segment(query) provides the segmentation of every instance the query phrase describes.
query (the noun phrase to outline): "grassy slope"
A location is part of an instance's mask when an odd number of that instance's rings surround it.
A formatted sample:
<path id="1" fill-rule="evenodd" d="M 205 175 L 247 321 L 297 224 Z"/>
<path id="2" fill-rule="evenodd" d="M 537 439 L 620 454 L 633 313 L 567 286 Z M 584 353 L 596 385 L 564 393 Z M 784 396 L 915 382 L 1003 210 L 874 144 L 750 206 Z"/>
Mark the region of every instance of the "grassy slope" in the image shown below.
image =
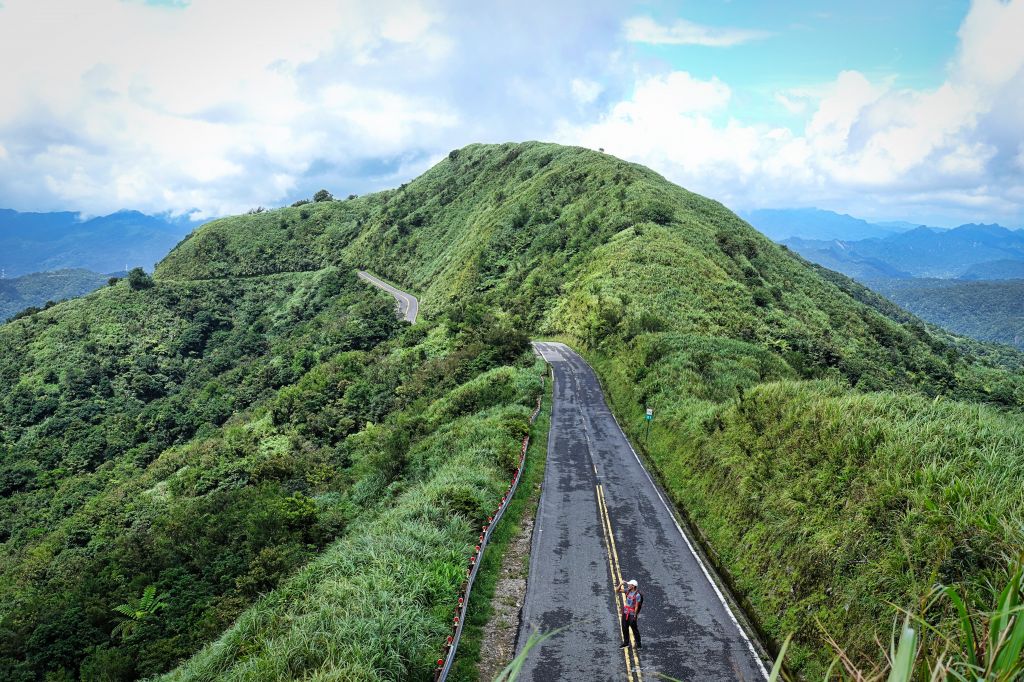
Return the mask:
<path id="1" fill-rule="evenodd" d="M 539 392 L 538 371 L 502 369 L 483 375 L 426 408 L 429 415 L 422 437 L 408 452 L 410 481 L 396 492 L 391 503 L 371 521 L 363 523 L 250 610 L 222 637 L 165 679 L 174 680 L 316 679 L 332 680 L 429 679 L 431 662 L 448 632 L 453 595 L 461 583 L 473 533 L 501 493 L 517 454 L 517 441 L 526 431 L 530 409 L 524 405 Z"/>
<path id="2" fill-rule="evenodd" d="M 646 404 L 659 411 L 649 453 L 672 493 L 703 532 L 769 634 L 778 639 L 797 629 L 796 662 L 811 674 L 827 659 L 814 619 L 821 619 L 859 655 L 875 657 L 874 633 L 891 618 L 885 599 L 908 607 L 934 578 L 980 584 L 1003 573 L 1006 553 L 1020 548 L 1024 465 L 1018 414 L 1024 399 L 1021 356 L 936 334 L 918 320 L 887 308 L 847 279 L 827 275 L 758 234 L 721 205 L 672 185 L 647 169 L 585 150 L 531 143 L 521 145 L 471 146 L 457 152 L 406 187 L 354 200 L 278 211 L 252 219 L 221 220 L 186 242 L 160 269 L 165 277 L 283 270 L 324 265 L 346 256 L 423 293 L 424 308 L 471 317 L 479 307 L 499 309 L 520 327 L 571 338 L 596 364 L 628 429 Z M 217 262 L 199 268 L 191 253 L 217 254 Z M 287 237 L 300 234 L 308 248 L 291 247 Z"/>

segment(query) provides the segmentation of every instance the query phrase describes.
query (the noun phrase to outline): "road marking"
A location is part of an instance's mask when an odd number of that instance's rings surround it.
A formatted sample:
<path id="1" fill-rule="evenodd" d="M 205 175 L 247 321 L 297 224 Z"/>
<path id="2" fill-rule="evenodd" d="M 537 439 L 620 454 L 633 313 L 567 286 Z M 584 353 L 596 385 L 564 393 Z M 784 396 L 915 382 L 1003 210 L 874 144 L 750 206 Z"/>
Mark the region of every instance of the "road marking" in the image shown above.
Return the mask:
<path id="1" fill-rule="evenodd" d="M 614 585 L 615 602 L 617 607 L 616 620 L 617 629 L 621 630 L 621 614 L 625 604 L 625 596 L 616 590 L 623 583 L 613 532 L 604 497 L 602 484 L 598 483 L 595 487 L 599 511 L 602 522 L 602 531 L 604 535 L 612 581 Z M 623 648 L 623 652 L 626 662 L 627 676 L 631 681 L 635 679 L 639 682 L 643 680 L 635 638 L 630 630 L 629 635 L 631 646 Z"/>
<path id="2" fill-rule="evenodd" d="M 606 540 L 611 577 L 616 589 L 622 581 L 617 552 L 610 519 L 605 505 L 602 484 L 597 483 L 596 487 L 599 512 L 602 519 L 602 530 Z M 627 675 L 630 681 L 638 680 L 642 682 L 642 674 L 639 668 L 639 658 L 634 645 L 622 650 L 626 661 Z M 598 476 L 592 441 L 587 424 L 587 419 L 581 403 L 577 407 L 582 424 L 582 429 L 586 442 L 588 454 L 591 460 L 596 476 Z M 621 633 L 621 609 L 624 605 L 624 596 L 616 596 L 615 601 L 618 610 L 616 614 L 616 630 Z M 567 362 L 578 396 L 582 396 L 583 392 L 577 373 L 573 370 L 571 364 Z M 630 631 L 629 635 L 632 644 L 633 637 Z M 637 677 L 633 677 L 634 669 Z M 614 592 L 615 596 L 622 594 Z M 636 665 L 631 665 L 634 660 Z"/>
<path id="3" fill-rule="evenodd" d="M 716 595 L 723 606 L 726 613 L 744 640 L 758 667 L 766 680 L 770 677 L 761 657 L 758 653 L 743 627 L 739 622 L 721 590 L 679 523 L 672 509 L 668 504 L 651 475 L 640 459 L 613 412 L 609 409 L 611 415 L 635 459 L 650 482 L 692 555 L 697 562 Z M 597 378 L 597 374 L 586 360 L 577 353 L 577 357 L 585 364 Z M 571 372 L 575 378 L 578 387 L 578 379 L 576 379 L 575 372 Z M 603 397 L 603 387 L 601 391 Z"/>

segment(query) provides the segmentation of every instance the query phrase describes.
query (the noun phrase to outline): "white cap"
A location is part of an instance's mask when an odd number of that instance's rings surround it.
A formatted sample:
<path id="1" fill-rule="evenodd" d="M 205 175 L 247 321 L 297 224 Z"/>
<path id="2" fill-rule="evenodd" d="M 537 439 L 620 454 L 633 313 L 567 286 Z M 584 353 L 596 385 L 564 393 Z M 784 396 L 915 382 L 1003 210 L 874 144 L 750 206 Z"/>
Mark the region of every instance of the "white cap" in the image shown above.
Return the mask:
<path id="1" fill-rule="evenodd" d="M 627 584 L 635 587 L 638 586 L 638 582 L 634 579 L 630 580 L 629 580 Z"/>

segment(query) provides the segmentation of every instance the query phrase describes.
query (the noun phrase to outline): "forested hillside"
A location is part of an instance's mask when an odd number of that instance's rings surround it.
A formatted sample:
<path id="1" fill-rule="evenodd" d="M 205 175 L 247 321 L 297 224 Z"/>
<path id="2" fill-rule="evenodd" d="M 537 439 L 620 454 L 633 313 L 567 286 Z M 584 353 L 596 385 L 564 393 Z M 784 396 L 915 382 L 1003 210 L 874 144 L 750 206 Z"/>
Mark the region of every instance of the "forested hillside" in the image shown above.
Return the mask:
<path id="1" fill-rule="evenodd" d="M 66 679 L 134 679 L 162 673 L 222 633 L 249 606 L 270 592 L 257 613 L 281 611 L 275 636 L 284 636 L 305 608 L 329 608 L 342 620 L 334 633 L 340 648 L 316 660 L 350 670 L 403 678 L 428 668 L 447 629 L 448 610 L 478 525 L 501 495 L 539 388 L 536 372 L 506 366 L 524 356 L 525 340 L 482 312 L 465 324 L 449 320 L 408 329 L 395 318 L 393 300 L 357 281 L 351 268 L 243 279 L 172 282 L 138 277 L 0 327 L 0 677 L 5 680 Z M 314 664 L 309 651 L 297 651 L 293 660 L 277 649 L 260 663 L 296 672 Z M 352 627 L 376 631 L 376 647 L 345 648 Z M 357 613 L 350 589 L 362 594 L 374 575 L 373 609 Z M 326 571 L 331 597 L 312 599 Z M 249 640 L 246 655 L 260 659 Z M 293 599 L 297 584 L 305 601 Z M 273 627 L 265 614 L 260 627 Z"/>
<path id="2" fill-rule="evenodd" d="M 813 679 L 832 657 L 822 632 L 834 633 L 856 661 L 876 660 L 898 606 L 912 608 L 935 581 L 984 590 L 1001 582 L 1022 541 L 1024 470 L 1024 356 L 939 334 L 844 277 L 821 271 L 758 233 L 721 205 L 672 185 L 649 170 L 591 150 L 528 143 L 469 146 L 401 188 L 346 201 L 327 201 L 210 222 L 177 247 L 156 269 L 154 286 L 122 284 L 0 328 L 3 375 L 5 501 L 2 670 L 29 675 L 120 662 L 133 674 L 161 671 L 211 637 L 262 593 L 279 586 L 245 612 L 221 638 L 174 672 L 170 679 L 384 678 L 429 676 L 426 641 L 444 630 L 443 595 L 478 511 L 501 489 L 503 454 L 522 433 L 537 381 L 522 359 L 526 333 L 564 337 L 593 361 L 620 422 L 637 437 L 647 405 L 657 414 L 645 449 L 674 500 L 684 509 L 762 629 L 777 641 L 796 631 L 793 665 Z M 401 332 L 381 296 L 355 289 L 351 266 L 368 267 L 417 293 L 433 321 Z M 169 605 L 112 638 L 113 606 L 139 596 L 151 584 Z M 955 618 L 948 612 L 933 619 L 941 631 Z M 250 527 L 278 529 L 266 535 L 248 533 Z M 257 525 L 250 515 L 279 514 Z"/>
<path id="3" fill-rule="evenodd" d="M 647 169 L 596 152 L 536 143 L 465 147 L 405 187 L 367 197 L 214 222 L 180 247 L 157 270 L 162 278 L 248 275 L 324 266 L 346 257 L 422 293 L 423 308 L 437 310 L 470 299 L 510 315 L 521 329 L 566 338 L 588 355 L 601 375 L 620 420 L 638 436 L 644 407 L 654 406 L 657 416 L 646 449 L 671 493 L 701 532 L 763 629 L 777 641 L 796 631 L 792 662 L 813 678 L 831 657 L 818 622 L 837 636 L 857 660 L 877 659 L 876 635 L 886 637 L 894 613 L 888 603 L 915 608 L 922 591 L 937 581 L 975 586 L 1000 583 L 1011 557 L 1020 552 L 1024 477 L 1024 384 L 1021 356 L 939 334 L 842 276 L 827 275 L 753 230 L 721 205 L 672 185 Z"/>
<path id="4" fill-rule="evenodd" d="M 924 279 L 906 280 L 881 280 L 865 282 L 868 286 L 921 317 L 953 332 L 986 341 L 1010 344 L 1024 351 L 1024 279 L 977 281 Z"/>

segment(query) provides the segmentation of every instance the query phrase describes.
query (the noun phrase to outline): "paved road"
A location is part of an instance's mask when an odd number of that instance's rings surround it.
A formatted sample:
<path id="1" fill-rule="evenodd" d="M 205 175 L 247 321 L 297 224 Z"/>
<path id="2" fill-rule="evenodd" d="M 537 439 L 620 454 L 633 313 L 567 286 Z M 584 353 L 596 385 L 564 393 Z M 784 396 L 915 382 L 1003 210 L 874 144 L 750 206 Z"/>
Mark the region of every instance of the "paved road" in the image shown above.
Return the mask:
<path id="1" fill-rule="evenodd" d="M 545 632 L 567 628 L 530 652 L 520 680 L 660 681 L 659 672 L 684 681 L 763 680 L 767 677 L 761 661 L 692 549 L 645 469 L 641 465 L 607 407 L 596 376 L 582 358 L 562 343 L 535 343 L 535 347 L 552 366 L 554 374 L 554 399 L 545 477 L 533 540 L 527 592 L 522 614 L 520 648 L 526 639 L 526 630 L 536 627 Z M 618 608 L 613 582 L 637 578 L 645 601 L 639 621 L 643 649 L 619 649 Z"/>
<path id="2" fill-rule="evenodd" d="M 418 300 L 413 296 L 390 285 L 369 273 L 361 270 L 357 273 L 360 278 L 389 293 L 396 299 L 398 306 L 399 312 L 403 319 L 411 323 L 415 323 L 418 313 Z"/>

